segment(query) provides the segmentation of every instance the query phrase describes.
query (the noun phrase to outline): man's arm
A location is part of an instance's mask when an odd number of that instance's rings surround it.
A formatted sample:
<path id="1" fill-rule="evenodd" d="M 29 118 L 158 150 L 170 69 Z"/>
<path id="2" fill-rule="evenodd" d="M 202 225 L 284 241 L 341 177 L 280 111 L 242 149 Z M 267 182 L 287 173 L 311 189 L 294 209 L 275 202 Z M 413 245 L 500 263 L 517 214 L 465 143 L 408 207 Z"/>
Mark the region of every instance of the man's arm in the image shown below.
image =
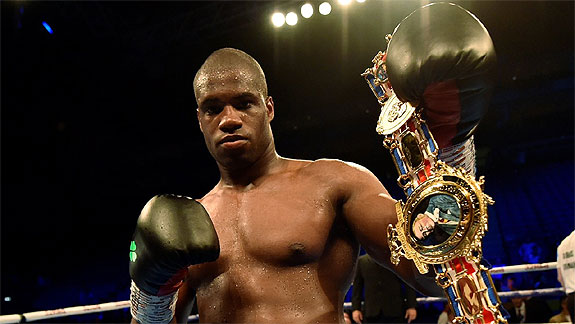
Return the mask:
<path id="1" fill-rule="evenodd" d="M 432 269 L 427 275 L 420 275 L 412 261 L 402 259 L 397 266 L 392 265 L 390 259 L 390 251 L 387 240 L 387 228 L 389 224 L 396 224 L 397 218 L 395 207 L 396 202 L 389 194 L 382 184 L 369 170 L 356 164 L 346 163 L 341 163 L 337 166 L 340 182 L 339 187 L 341 191 L 342 207 L 343 216 L 356 237 L 369 255 L 380 264 L 396 273 L 413 288 L 427 295 L 434 296 L 443 296 L 443 291 L 436 285 Z"/>
<path id="2" fill-rule="evenodd" d="M 357 266 L 356 273 L 353 283 L 352 298 L 352 309 L 353 311 L 357 310 L 361 310 L 362 292 L 363 294 L 364 284 L 364 279 L 362 275 L 361 266 L 361 261 L 359 261 Z"/>
<path id="3" fill-rule="evenodd" d="M 558 246 L 557 251 L 557 279 L 563 288 L 565 287 L 562 274 L 562 261 L 560 253 L 563 242 Z"/>
<path id="4" fill-rule="evenodd" d="M 405 292 L 406 304 L 407 308 L 416 308 L 417 305 L 416 294 L 415 290 L 408 286 L 405 287 Z"/>
<path id="5" fill-rule="evenodd" d="M 363 318 L 363 314 L 361 310 L 362 309 L 361 305 L 362 299 L 363 301 L 362 295 L 364 287 L 364 280 L 361 269 L 362 265 L 362 259 L 360 258 L 357 266 L 356 273 L 353 284 L 352 297 L 352 313 L 353 321 L 357 323 L 362 323 Z"/>
<path id="6" fill-rule="evenodd" d="M 191 286 L 190 281 L 185 281 L 183 286 L 179 288 L 178 295 L 178 299 L 176 303 L 176 307 L 174 316 L 177 323 L 188 323 L 188 318 L 191 314 L 195 298 L 195 290 Z"/>
<path id="7" fill-rule="evenodd" d="M 130 294 L 132 323 L 165 322 L 175 323 L 174 306 L 177 302 L 176 295 L 181 288 L 188 273 L 188 266 L 216 260 L 219 255 L 219 243 L 217 235 L 208 213 L 200 203 L 190 198 L 174 195 L 160 195 L 153 198 L 146 204 L 137 221 L 136 228 L 130 248 L 130 261 L 129 270 L 132 281 Z"/>
<path id="8" fill-rule="evenodd" d="M 405 319 L 406 317 L 408 323 L 410 323 L 417 318 L 417 312 L 416 308 L 417 304 L 416 297 L 416 292 L 411 287 L 407 286 L 405 286 L 405 294 L 407 310 L 406 309 Z"/>

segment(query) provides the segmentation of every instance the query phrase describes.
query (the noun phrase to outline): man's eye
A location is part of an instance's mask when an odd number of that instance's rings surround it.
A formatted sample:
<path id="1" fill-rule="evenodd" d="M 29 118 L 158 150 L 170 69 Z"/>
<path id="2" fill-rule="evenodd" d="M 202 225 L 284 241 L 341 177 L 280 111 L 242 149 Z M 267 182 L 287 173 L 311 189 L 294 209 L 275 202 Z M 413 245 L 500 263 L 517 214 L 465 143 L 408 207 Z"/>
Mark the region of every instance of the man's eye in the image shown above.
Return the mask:
<path id="1" fill-rule="evenodd" d="M 250 101 L 242 101 L 238 103 L 237 103 L 236 107 L 241 110 L 248 109 L 252 106 L 252 102 Z"/>
<path id="2" fill-rule="evenodd" d="M 205 114 L 210 115 L 215 115 L 221 112 L 222 110 L 222 108 L 218 106 L 208 106 L 203 108 Z"/>

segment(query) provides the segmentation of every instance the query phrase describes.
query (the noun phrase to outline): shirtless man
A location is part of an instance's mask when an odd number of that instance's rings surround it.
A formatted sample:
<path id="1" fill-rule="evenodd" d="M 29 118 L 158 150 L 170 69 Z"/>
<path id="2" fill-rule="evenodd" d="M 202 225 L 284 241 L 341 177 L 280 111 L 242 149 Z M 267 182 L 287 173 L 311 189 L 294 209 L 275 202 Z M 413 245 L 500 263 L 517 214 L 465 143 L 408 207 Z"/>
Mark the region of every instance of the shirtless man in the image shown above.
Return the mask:
<path id="1" fill-rule="evenodd" d="M 391 266 L 386 234 L 388 225 L 396 223 L 395 201 L 372 173 L 359 165 L 328 159 L 313 161 L 287 159 L 277 154 L 270 124 L 274 117 L 275 109 L 272 97 L 268 96 L 265 76 L 259 64 L 249 55 L 236 49 L 227 48 L 211 53 L 194 78 L 194 90 L 198 106 L 197 117 L 208 148 L 217 163 L 221 177 L 216 186 L 199 201 L 207 210 L 219 239 L 219 257 L 214 261 L 190 266 L 184 284 L 179 288 L 175 317 L 178 322 L 186 322 L 196 295 L 201 323 L 343 323 L 343 301 L 352 280 L 360 245 L 379 263 L 391 269 L 418 290 L 433 295 L 441 294 L 432 278 L 420 276 L 409 261 L 401 261 L 398 267 Z M 177 288 L 181 274 L 172 276 L 167 276 L 171 293 Z M 131 270 L 133 280 L 139 287 L 143 276 L 149 276 L 144 270 L 140 272 Z M 149 294 L 164 295 L 156 289 L 143 289 Z M 153 209 L 147 206 L 140 218 Z M 210 261 L 193 259 L 189 264 Z M 141 298 L 134 295 L 134 284 L 132 300 Z"/>
<path id="2" fill-rule="evenodd" d="M 270 125 L 275 113 L 274 101 L 268 94 L 264 73 L 256 60 L 242 51 L 226 48 L 215 52 L 207 58 L 194 79 L 194 90 L 198 106 L 197 117 L 208 149 L 218 165 L 221 178 L 214 188 L 198 202 L 190 198 L 174 196 L 156 196 L 145 206 L 139 218 L 131 248 L 130 261 L 132 315 L 135 322 L 148 323 L 185 322 L 196 295 L 201 323 L 343 323 L 343 301 L 352 279 L 360 245 L 379 263 L 395 272 L 414 288 L 428 295 L 443 295 L 431 276 L 421 276 L 410 261 L 402 260 L 397 267 L 391 266 L 386 234 L 388 225 L 396 223 L 395 202 L 375 176 L 363 167 L 336 160 L 305 161 L 283 158 L 277 154 Z M 403 20 L 395 31 L 387 53 L 387 73 L 399 99 L 415 103 L 420 102 L 440 150 L 455 153 L 456 160 L 469 158 L 473 163 L 473 154 L 458 155 L 467 145 L 488 104 L 489 74 L 496 62 L 492 41 L 484 26 L 471 14 L 460 7 L 446 3 L 435 3 L 419 9 Z"/>
<path id="3" fill-rule="evenodd" d="M 432 277 L 419 275 L 411 261 L 402 260 L 397 267 L 391 267 L 386 235 L 388 225 L 396 222 L 395 202 L 375 176 L 363 167 L 335 160 L 302 161 L 280 157 L 276 152 L 270 124 L 274 117 L 274 102 L 268 94 L 264 73 L 253 57 L 234 49 L 221 49 L 209 56 L 194 78 L 194 89 L 198 107 L 197 117 L 208 148 L 218 165 L 221 177 L 219 182 L 199 203 L 192 199 L 173 196 L 157 196 L 147 204 L 139 218 L 132 248 L 130 271 L 132 279 L 131 311 L 136 321 L 160 323 L 177 320 L 185 323 L 196 295 L 201 323 L 343 323 L 343 300 L 351 282 L 360 244 L 378 262 L 394 271 L 414 288 L 428 295 L 443 294 Z M 387 72 L 398 98 L 414 103 L 420 102 L 440 150 L 459 154 L 462 143 L 472 142 L 471 135 L 486 110 L 489 92 L 489 74 L 496 62 L 493 44 L 484 26 L 471 14 L 455 4 L 435 3 L 417 10 L 399 24 L 388 47 Z"/>

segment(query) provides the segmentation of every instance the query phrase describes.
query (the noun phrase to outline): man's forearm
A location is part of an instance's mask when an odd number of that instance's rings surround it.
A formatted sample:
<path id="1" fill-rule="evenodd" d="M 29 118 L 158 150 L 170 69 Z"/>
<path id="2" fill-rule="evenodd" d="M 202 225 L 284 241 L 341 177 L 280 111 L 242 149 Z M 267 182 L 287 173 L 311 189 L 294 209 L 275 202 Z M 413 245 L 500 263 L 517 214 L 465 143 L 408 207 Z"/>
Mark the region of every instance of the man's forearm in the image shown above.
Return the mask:
<path id="1" fill-rule="evenodd" d="M 358 296 L 355 295 L 355 293 L 352 293 L 352 310 L 361 310 L 361 289 L 360 291 L 360 295 Z M 355 288 L 356 290 L 355 284 L 353 288 L 355 292 Z"/>
<path id="2" fill-rule="evenodd" d="M 415 308 L 417 305 L 416 294 L 415 290 L 408 286 L 405 287 L 405 292 L 407 304 L 407 308 Z"/>

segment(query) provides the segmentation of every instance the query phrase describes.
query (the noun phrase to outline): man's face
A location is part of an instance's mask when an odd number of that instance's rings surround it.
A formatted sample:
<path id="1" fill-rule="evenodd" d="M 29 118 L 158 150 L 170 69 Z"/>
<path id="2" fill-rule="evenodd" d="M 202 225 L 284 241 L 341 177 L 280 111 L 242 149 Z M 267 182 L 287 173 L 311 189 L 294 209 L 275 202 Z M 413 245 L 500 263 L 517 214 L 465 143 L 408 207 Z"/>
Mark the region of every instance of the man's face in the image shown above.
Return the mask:
<path id="1" fill-rule="evenodd" d="M 425 214 L 419 214 L 418 217 L 421 215 L 421 218 L 417 220 L 413 223 L 412 229 L 416 237 L 420 240 L 422 240 L 429 236 L 434 229 L 435 224 L 433 220 Z"/>
<path id="2" fill-rule="evenodd" d="M 269 124 L 274 116 L 274 107 L 271 97 L 264 98 L 263 90 L 258 88 L 253 75 L 239 68 L 215 72 L 204 71 L 198 79 L 196 86 L 196 91 L 198 107 L 197 117 L 208 149 L 217 162 L 227 168 L 240 168 L 255 162 L 273 143 L 271 129 Z"/>

